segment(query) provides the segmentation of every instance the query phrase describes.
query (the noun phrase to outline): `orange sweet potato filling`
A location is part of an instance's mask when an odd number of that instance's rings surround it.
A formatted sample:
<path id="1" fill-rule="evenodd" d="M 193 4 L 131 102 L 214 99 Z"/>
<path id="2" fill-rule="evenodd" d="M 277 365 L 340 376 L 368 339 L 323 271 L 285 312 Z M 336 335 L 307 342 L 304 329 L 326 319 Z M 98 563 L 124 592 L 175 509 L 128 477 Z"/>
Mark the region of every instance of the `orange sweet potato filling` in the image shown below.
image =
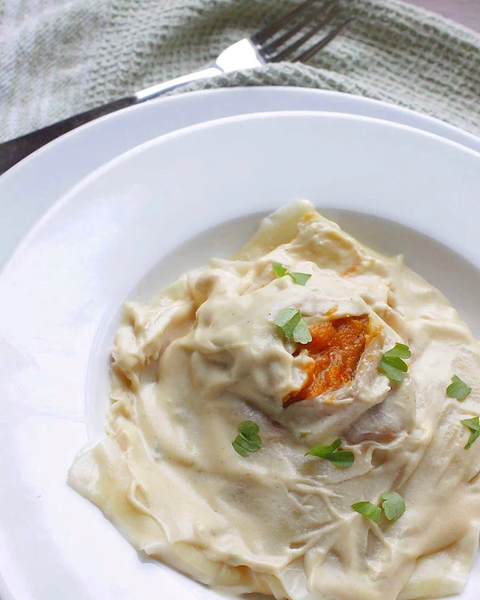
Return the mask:
<path id="1" fill-rule="evenodd" d="M 318 323 L 309 327 L 313 339 L 310 343 L 301 347 L 307 349 L 309 355 L 315 362 L 302 389 L 284 400 L 284 406 L 286 407 L 293 403 L 315 397 L 326 392 L 333 392 L 349 382 L 353 378 L 359 361 L 365 347 L 369 320 L 367 315 L 346 317 Z"/>

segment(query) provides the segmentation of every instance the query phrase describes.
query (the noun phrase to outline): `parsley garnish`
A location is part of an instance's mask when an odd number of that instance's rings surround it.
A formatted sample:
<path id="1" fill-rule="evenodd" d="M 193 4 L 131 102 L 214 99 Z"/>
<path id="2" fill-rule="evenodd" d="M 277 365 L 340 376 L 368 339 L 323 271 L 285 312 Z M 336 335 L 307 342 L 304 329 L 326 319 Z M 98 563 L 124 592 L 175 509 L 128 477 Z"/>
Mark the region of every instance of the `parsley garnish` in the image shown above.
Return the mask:
<path id="1" fill-rule="evenodd" d="M 390 381 L 400 382 L 404 380 L 405 374 L 408 370 L 408 366 L 403 359 L 411 357 L 411 353 L 408 347 L 404 344 L 396 343 L 394 347 L 383 354 L 378 366 L 378 370 L 386 375 Z"/>
<path id="2" fill-rule="evenodd" d="M 330 446 L 321 446 L 321 445 L 312 447 L 304 456 L 315 456 L 323 459 L 328 460 L 338 468 L 347 468 L 352 466 L 354 462 L 354 453 L 347 451 L 339 451 L 338 449 L 341 445 L 341 439 L 337 439 Z"/>
<path id="3" fill-rule="evenodd" d="M 248 420 L 241 423 L 238 427 L 240 433 L 232 443 L 233 447 L 238 454 L 244 457 L 248 456 L 250 452 L 257 452 L 262 446 L 262 440 L 258 434 L 259 430 L 259 426 L 255 423 L 249 420 Z"/>
<path id="4" fill-rule="evenodd" d="M 282 265 L 283 264 L 277 262 L 273 262 L 272 264 L 272 268 L 277 277 L 280 278 L 284 276 L 288 273 L 288 269 Z"/>
<path id="5" fill-rule="evenodd" d="M 351 508 L 355 511 L 360 514 L 364 517 L 377 522 L 381 519 L 381 511 L 380 507 L 376 506 L 367 500 L 363 502 L 359 502 L 352 505 Z"/>
<path id="6" fill-rule="evenodd" d="M 465 399 L 471 393 L 472 389 L 455 374 L 452 378 L 451 383 L 446 390 L 446 394 L 451 398 L 455 398 L 461 401 Z"/>
<path id="7" fill-rule="evenodd" d="M 388 520 L 393 522 L 399 519 L 404 513 L 406 509 L 405 503 L 402 497 L 396 492 L 381 493 L 382 505 L 383 506 L 379 507 L 368 501 L 360 502 L 352 505 L 351 508 L 363 516 L 376 522 L 380 521 L 382 510 Z"/>
<path id="8" fill-rule="evenodd" d="M 275 274 L 280 278 L 286 276 L 284 275 L 289 275 L 296 284 L 303 286 L 305 286 L 308 281 L 312 275 L 298 272 L 291 272 L 285 267 L 281 263 L 273 262 L 272 264 L 272 268 Z"/>
<path id="9" fill-rule="evenodd" d="M 386 518 L 390 521 L 395 521 L 399 519 L 404 513 L 406 509 L 405 500 L 396 492 L 390 492 L 381 494 L 382 502 L 382 508 L 385 514 Z"/>
<path id="10" fill-rule="evenodd" d="M 311 277 L 312 275 L 299 272 L 290 272 L 292 273 L 288 273 L 295 283 L 302 286 L 305 286 L 308 281 Z"/>
<path id="11" fill-rule="evenodd" d="M 470 449 L 473 444 L 480 436 L 480 420 L 478 416 L 470 419 L 462 420 L 461 423 L 470 429 L 471 433 L 469 440 L 466 446 L 465 445 L 465 450 Z"/>
<path id="12" fill-rule="evenodd" d="M 300 311 L 295 308 L 287 308 L 277 315 L 274 322 L 276 326 L 280 328 L 288 341 L 292 341 L 292 338 L 296 343 L 306 344 L 313 340 L 312 338 L 306 322 L 301 316 Z"/>

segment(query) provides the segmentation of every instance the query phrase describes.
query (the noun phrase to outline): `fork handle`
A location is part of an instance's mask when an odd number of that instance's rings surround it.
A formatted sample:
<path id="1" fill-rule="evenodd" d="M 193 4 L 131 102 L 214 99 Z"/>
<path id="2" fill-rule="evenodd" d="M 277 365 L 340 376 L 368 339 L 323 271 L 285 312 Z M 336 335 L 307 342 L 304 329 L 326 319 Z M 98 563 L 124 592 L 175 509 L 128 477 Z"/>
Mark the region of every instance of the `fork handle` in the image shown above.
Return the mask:
<path id="1" fill-rule="evenodd" d="M 76 115 L 25 135 L 19 137 L 4 143 L 0 144 L 0 174 L 2 174 L 24 158 L 46 144 L 66 133 L 84 124 L 121 109 L 135 104 L 137 100 L 135 96 L 129 96 Z"/>
<path id="2" fill-rule="evenodd" d="M 111 113 L 130 106 L 152 99 L 178 87 L 198 80 L 212 77 L 222 72 L 218 67 L 209 67 L 146 89 L 132 95 L 76 115 L 25 135 L 0 144 L 0 175 L 33 152 L 62 135 L 80 126 Z"/>

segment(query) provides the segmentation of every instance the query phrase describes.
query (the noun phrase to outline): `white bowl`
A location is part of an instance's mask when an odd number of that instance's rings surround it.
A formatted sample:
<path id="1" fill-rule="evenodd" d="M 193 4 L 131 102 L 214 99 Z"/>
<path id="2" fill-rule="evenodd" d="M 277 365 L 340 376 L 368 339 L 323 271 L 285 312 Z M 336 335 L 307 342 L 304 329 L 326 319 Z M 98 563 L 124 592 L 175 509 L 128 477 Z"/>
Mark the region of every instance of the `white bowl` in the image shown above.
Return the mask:
<path id="1" fill-rule="evenodd" d="M 213 598 L 218 595 L 160 564 L 141 559 L 99 511 L 65 485 L 66 473 L 76 452 L 89 438 L 100 436 L 107 402 L 108 355 L 119 309 L 126 297 L 147 296 L 171 282 L 183 271 L 206 262 L 211 256 L 229 256 L 252 233 L 260 217 L 297 197 L 308 198 L 356 237 L 386 253 L 404 253 L 409 265 L 446 293 L 476 334 L 480 335 L 477 293 L 480 285 L 480 155 L 457 144 L 401 125 L 344 115 L 295 112 L 245 116 L 212 122 L 171 134 L 134 149 L 89 176 L 51 209 L 22 243 L 0 275 L 0 391 L 2 422 L 0 457 L 3 479 L 0 503 L 0 595 L 7 600 L 133 600 Z M 462 600 L 473 600 L 480 585 L 480 568 L 478 564 Z"/>

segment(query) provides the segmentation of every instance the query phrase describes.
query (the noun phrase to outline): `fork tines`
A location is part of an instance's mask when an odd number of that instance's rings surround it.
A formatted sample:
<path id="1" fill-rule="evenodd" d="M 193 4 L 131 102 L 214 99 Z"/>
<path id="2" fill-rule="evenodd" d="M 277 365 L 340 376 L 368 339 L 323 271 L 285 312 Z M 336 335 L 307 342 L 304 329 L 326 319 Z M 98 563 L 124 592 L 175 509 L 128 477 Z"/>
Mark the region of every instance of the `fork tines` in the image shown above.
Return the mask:
<path id="1" fill-rule="evenodd" d="M 306 0 L 295 8 L 255 34 L 251 39 L 257 46 L 260 53 L 267 62 L 277 62 L 288 59 L 292 62 L 306 61 L 324 47 L 342 31 L 353 18 L 350 17 L 340 22 L 326 35 L 310 47 L 298 53 L 306 43 L 322 30 L 332 24 L 344 12 L 335 0 L 320 1 L 316 0 Z"/>

